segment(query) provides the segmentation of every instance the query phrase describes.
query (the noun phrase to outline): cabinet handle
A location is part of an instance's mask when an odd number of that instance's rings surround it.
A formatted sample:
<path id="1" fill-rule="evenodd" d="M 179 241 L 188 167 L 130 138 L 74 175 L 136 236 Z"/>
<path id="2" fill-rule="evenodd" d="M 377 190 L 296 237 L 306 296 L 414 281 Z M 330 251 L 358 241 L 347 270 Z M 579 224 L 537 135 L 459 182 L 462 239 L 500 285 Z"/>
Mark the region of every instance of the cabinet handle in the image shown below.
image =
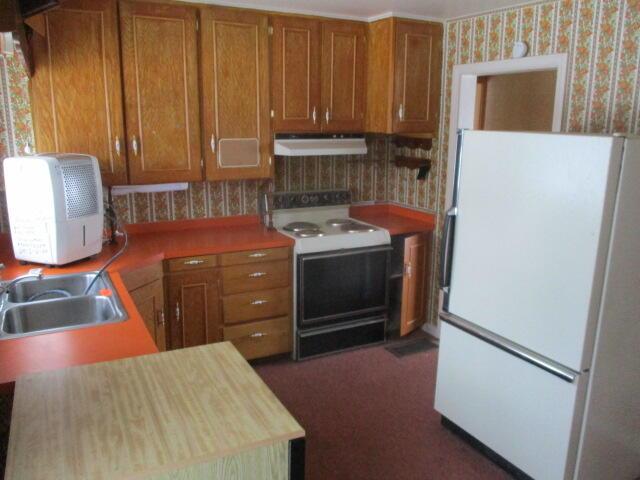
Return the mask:
<path id="1" fill-rule="evenodd" d="M 312 115 L 313 123 L 315 126 L 317 119 L 317 115 L 316 106 L 314 106 L 313 108 Z"/>
<path id="2" fill-rule="evenodd" d="M 405 264 L 404 267 L 404 272 L 407 277 L 411 278 L 412 276 L 412 269 L 411 264 Z"/>
<path id="3" fill-rule="evenodd" d="M 266 253 L 258 252 L 259 253 L 255 253 L 248 255 L 250 259 L 251 258 L 261 258 L 267 256 L 267 254 Z"/>
<path id="4" fill-rule="evenodd" d="M 403 120 L 404 118 L 404 111 L 403 104 L 400 104 L 398 111 L 398 116 L 400 120 Z"/>
<path id="5" fill-rule="evenodd" d="M 267 333 L 261 332 L 256 332 L 249 335 L 252 338 L 260 338 L 268 335 Z"/>
<path id="6" fill-rule="evenodd" d="M 249 278 L 257 278 L 262 277 L 267 275 L 267 273 L 265 272 L 255 272 L 248 275 Z"/>
<path id="7" fill-rule="evenodd" d="M 210 140 L 210 144 L 211 152 L 215 154 L 216 150 L 216 143 L 215 134 L 212 134 Z"/>
<path id="8" fill-rule="evenodd" d="M 250 302 L 250 305 L 256 306 L 261 305 L 268 303 L 268 301 L 266 300 L 255 300 Z"/>
<path id="9" fill-rule="evenodd" d="M 205 263 L 205 261 L 200 259 L 191 259 L 193 260 L 188 260 L 183 262 L 184 265 L 199 265 Z"/>
<path id="10" fill-rule="evenodd" d="M 132 140 L 132 148 L 135 156 L 138 156 L 138 143 L 136 135 L 133 135 Z"/>
<path id="11" fill-rule="evenodd" d="M 326 123 L 328 124 L 330 119 L 330 115 L 329 108 L 327 108 L 325 114 Z"/>
<path id="12" fill-rule="evenodd" d="M 165 317 L 164 310 L 161 310 L 157 313 L 159 313 L 158 318 L 158 326 L 164 326 L 165 324 Z"/>
<path id="13" fill-rule="evenodd" d="M 180 304 L 179 301 L 176 305 L 175 309 L 176 319 L 177 323 L 180 323 L 181 312 L 180 308 Z"/>
<path id="14" fill-rule="evenodd" d="M 121 152 L 121 145 L 119 136 L 116 136 L 114 142 L 114 148 L 117 156 L 120 156 Z"/>

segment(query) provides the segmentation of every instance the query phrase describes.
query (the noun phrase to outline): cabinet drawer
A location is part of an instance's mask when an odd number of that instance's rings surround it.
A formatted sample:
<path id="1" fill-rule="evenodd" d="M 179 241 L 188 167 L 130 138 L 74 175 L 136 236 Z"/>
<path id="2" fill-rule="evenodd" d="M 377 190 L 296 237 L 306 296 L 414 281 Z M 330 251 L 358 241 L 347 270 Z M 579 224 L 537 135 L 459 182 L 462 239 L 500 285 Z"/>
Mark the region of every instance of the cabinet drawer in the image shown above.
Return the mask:
<path id="1" fill-rule="evenodd" d="M 222 268 L 222 287 L 223 295 L 233 294 L 252 291 L 270 289 L 289 286 L 291 282 L 290 277 L 290 262 L 286 260 L 274 262 L 266 262 L 257 264 L 237 265 Z"/>
<path id="2" fill-rule="evenodd" d="M 291 292 L 290 288 L 279 288 L 281 289 L 268 290 L 244 293 L 223 297 L 224 324 L 231 324 L 260 319 L 288 315 L 291 307 Z"/>
<path id="3" fill-rule="evenodd" d="M 229 327 L 223 328 L 223 336 L 225 341 L 231 341 L 239 351 L 247 360 L 257 358 L 269 356 L 277 354 L 290 352 L 292 348 L 292 329 L 291 320 L 289 316 Z"/>
<path id="4" fill-rule="evenodd" d="M 221 266 L 248 264 L 252 263 L 263 262 L 278 260 L 288 259 L 290 254 L 290 248 L 288 247 L 258 250 L 254 250 L 222 254 L 221 257 Z"/>
<path id="5" fill-rule="evenodd" d="M 167 269 L 169 272 L 185 271 L 202 268 L 215 267 L 218 263 L 217 255 L 204 255 L 202 256 L 185 257 L 172 259 L 166 261 Z"/>

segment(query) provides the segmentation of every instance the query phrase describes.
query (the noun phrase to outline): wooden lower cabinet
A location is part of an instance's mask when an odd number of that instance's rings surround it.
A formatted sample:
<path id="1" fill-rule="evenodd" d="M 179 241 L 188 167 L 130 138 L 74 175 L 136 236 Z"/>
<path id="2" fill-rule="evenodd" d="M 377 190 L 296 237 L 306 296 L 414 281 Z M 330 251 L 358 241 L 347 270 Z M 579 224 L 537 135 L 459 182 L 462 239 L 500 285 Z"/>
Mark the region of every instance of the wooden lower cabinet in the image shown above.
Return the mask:
<path id="1" fill-rule="evenodd" d="M 218 272 L 215 268 L 176 273 L 169 273 L 165 278 L 166 285 L 171 349 L 190 347 L 220 341 L 219 324 Z"/>
<path id="2" fill-rule="evenodd" d="M 159 279 L 129 292 L 136 306 L 157 346 L 160 351 L 166 351 L 166 327 L 164 307 L 164 291 L 162 281 L 163 280 Z"/>
<path id="3" fill-rule="evenodd" d="M 292 332 L 291 325 L 292 319 L 288 316 L 279 318 L 254 322 L 233 326 L 223 327 L 223 334 L 224 340 L 231 341 L 234 345 L 247 360 L 251 359 L 263 357 L 291 351 L 292 341 Z"/>
<path id="4" fill-rule="evenodd" d="M 424 324 L 427 316 L 428 297 L 430 290 L 432 239 L 432 232 L 423 232 L 404 238 L 404 264 L 402 284 L 402 296 L 400 326 L 400 336 L 407 334 Z"/>
<path id="5" fill-rule="evenodd" d="M 230 253 L 221 255 L 221 285 L 223 312 L 223 339 L 231 341 L 246 359 L 263 357 L 290 352 L 292 348 L 292 274 L 291 251 L 288 247 L 262 250 Z"/>

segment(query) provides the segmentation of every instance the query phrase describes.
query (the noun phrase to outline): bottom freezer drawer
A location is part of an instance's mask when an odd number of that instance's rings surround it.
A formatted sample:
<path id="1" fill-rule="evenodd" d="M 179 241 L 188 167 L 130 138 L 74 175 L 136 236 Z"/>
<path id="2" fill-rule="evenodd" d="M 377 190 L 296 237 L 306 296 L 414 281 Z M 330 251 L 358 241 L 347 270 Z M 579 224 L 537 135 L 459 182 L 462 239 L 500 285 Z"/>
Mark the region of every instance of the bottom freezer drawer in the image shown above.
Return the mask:
<path id="1" fill-rule="evenodd" d="M 442 323 L 439 352 L 435 406 L 437 411 L 502 457 L 533 478 L 548 480 L 571 478 L 575 462 L 584 388 L 587 374 L 580 374 L 572 384 L 495 347 L 447 323 Z"/>

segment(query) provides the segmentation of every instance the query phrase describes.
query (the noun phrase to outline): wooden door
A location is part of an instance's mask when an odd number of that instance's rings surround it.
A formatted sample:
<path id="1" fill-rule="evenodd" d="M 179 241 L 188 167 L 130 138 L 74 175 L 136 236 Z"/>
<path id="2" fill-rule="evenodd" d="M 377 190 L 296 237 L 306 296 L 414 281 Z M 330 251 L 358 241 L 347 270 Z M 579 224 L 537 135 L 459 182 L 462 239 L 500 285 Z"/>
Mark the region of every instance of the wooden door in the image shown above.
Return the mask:
<path id="1" fill-rule="evenodd" d="M 205 269 L 201 270 L 167 275 L 168 305 L 170 322 L 170 343 L 172 349 L 201 345 L 218 341 L 220 324 L 217 272 L 213 269 Z"/>
<path id="2" fill-rule="evenodd" d="M 271 67 L 272 103 L 273 116 L 272 127 L 274 132 L 312 132 L 319 131 L 321 126 L 320 83 L 320 21 L 298 17 L 275 16 L 272 20 L 273 35 L 272 40 L 272 63 Z"/>
<path id="3" fill-rule="evenodd" d="M 442 24 L 396 20 L 395 39 L 395 75 L 393 124 L 395 133 L 420 133 L 436 131 L 439 112 L 440 81 L 442 54 Z"/>
<path id="4" fill-rule="evenodd" d="M 269 177 L 271 169 L 270 142 L 268 43 L 269 39 L 267 16 L 249 11 L 211 7 L 202 9 L 202 45 L 203 123 L 207 179 L 213 180 Z"/>
<path id="5" fill-rule="evenodd" d="M 431 271 L 432 232 L 428 232 L 410 236 L 405 239 L 404 250 L 404 272 L 402 290 L 402 300 L 400 326 L 400 335 L 404 336 L 422 325 L 426 319 Z"/>
<path id="6" fill-rule="evenodd" d="M 164 292 L 162 279 L 158 279 L 148 284 L 130 291 L 130 294 L 151 335 L 154 339 L 160 351 L 166 351 L 166 340 L 164 302 Z"/>
<path id="7" fill-rule="evenodd" d="M 191 7 L 156 3 L 120 2 L 120 15 L 126 120 L 127 124 L 130 180 L 135 184 L 202 180 L 198 79 L 197 25 L 197 10 Z"/>
<path id="8" fill-rule="evenodd" d="M 366 28 L 364 24 L 340 21 L 327 21 L 322 23 L 322 130 L 329 132 L 347 132 L 351 131 L 360 132 L 364 131 L 364 118 L 366 95 L 366 74 L 365 70 L 366 60 Z"/>
<path id="9" fill-rule="evenodd" d="M 118 34 L 117 6 L 114 0 L 69 0 L 56 9 L 44 14 L 45 36 L 35 32 L 32 37 L 32 49 L 37 68 L 31 82 L 32 107 L 36 147 L 39 152 L 68 152 L 94 155 L 99 161 L 103 185 L 127 184 L 126 156 Z"/>

